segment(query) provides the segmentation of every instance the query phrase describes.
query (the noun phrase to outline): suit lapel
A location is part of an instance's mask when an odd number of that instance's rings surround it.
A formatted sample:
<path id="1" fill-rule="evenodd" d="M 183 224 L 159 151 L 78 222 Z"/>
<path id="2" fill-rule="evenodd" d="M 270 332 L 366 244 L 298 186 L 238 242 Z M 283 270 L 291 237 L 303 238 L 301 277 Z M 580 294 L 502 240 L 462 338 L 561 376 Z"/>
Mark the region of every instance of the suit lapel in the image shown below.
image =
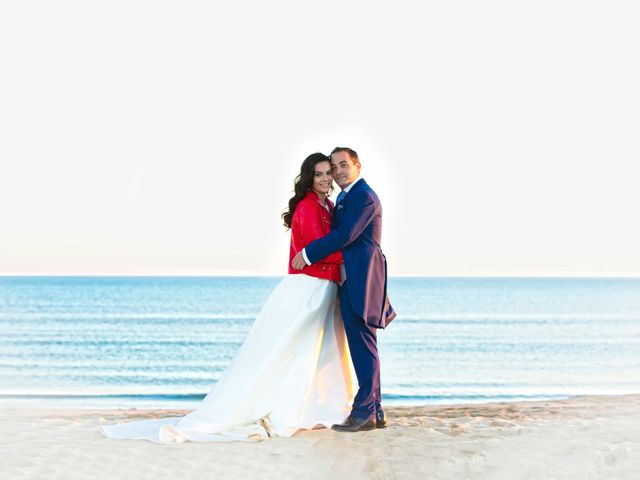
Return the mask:
<path id="1" fill-rule="evenodd" d="M 333 212 L 332 220 L 331 225 L 331 229 L 334 230 L 338 228 L 340 224 L 340 218 L 342 215 L 342 211 L 344 208 L 344 200 L 340 204 L 335 206 Z"/>
<path id="2" fill-rule="evenodd" d="M 347 207 L 350 195 L 353 191 L 358 189 L 363 188 L 368 185 L 362 177 L 349 191 L 342 200 L 339 204 L 334 207 L 332 222 L 331 226 L 332 230 L 339 228 L 344 211 Z"/>

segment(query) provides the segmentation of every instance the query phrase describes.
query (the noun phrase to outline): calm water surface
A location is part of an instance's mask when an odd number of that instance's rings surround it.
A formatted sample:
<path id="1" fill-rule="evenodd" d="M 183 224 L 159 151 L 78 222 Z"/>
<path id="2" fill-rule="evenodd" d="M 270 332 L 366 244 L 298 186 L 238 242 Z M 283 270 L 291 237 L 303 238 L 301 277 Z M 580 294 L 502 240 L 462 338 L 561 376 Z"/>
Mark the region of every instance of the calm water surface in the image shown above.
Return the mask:
<path id="1" fill-rule="evenodd" d="M 281 278 L 250 277 L 0 277 L 0 403 L 39 405 L 174 407 L 194 408 L 216 382 L 242 342 L 264 301 Z M 561 398 L 583 394 L 640 393 L 640 279 L 476 278 L 390 278 L 390 296 L 399 316 L 379 337 L 384 404 L 426 404 Z"/>

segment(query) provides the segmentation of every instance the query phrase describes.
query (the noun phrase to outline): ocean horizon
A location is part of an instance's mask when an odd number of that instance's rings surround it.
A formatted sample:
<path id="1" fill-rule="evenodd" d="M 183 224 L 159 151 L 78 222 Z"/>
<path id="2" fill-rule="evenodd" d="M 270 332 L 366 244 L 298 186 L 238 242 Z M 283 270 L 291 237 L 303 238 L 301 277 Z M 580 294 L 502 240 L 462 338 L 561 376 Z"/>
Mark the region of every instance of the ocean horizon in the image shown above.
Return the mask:
<path id="1" fill-rule="evenodd" d="M 194 408 L 215 384 L 241 344 L 264 301 L 283 276 L 0 276 L 0 404 L 36 407 L 70 406 L 81 407 Z M 412 405 L 558 399 L 579 395 L 616 395 L 640 392 L 640 277 L 423 277 L 401 276 L 389 278 L 389 296 L 399 316 L 378 336 L 381 362 L 383 405 Z"/>

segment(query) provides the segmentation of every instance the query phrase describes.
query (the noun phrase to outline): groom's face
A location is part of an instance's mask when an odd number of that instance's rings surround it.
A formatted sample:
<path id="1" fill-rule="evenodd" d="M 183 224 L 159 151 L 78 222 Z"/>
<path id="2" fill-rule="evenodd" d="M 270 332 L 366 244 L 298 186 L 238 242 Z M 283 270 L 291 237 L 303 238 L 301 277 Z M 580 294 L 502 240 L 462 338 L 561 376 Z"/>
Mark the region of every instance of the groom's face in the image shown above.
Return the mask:
<path id="1" fill-rule="evenodd" d="M 354 181 L 358 176 L 360 169 L 360 162 L 354 163 L 347 151 L 340 151 L 331 155 L 331 164 L 333 173 L 333 177 L 337 184 L 343 189 Z"/>

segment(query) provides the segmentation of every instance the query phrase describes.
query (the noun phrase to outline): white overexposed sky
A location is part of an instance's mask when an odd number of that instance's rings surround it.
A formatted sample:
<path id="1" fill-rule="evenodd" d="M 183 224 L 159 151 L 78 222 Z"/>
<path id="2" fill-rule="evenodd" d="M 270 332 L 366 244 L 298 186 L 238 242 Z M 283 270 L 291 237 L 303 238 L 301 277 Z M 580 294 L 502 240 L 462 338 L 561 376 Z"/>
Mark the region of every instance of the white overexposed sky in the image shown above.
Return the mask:
<path id="1" fill-rule="evenodd" d="M 384 210 L 383 244 L 391 275 L 640 275 L 640 60 L 640 5 L 633 1 L 452 1 L 448 2 L 302 1 L 58 1 L 0 0 L 0 274 L 190 274 L 285 274 L 290 240 L 280 221 L 302 159 L 314 151 L 329 152 L 335 145 L 350 146 L 360 153 L 364 177 L 380 196 Z"/>

